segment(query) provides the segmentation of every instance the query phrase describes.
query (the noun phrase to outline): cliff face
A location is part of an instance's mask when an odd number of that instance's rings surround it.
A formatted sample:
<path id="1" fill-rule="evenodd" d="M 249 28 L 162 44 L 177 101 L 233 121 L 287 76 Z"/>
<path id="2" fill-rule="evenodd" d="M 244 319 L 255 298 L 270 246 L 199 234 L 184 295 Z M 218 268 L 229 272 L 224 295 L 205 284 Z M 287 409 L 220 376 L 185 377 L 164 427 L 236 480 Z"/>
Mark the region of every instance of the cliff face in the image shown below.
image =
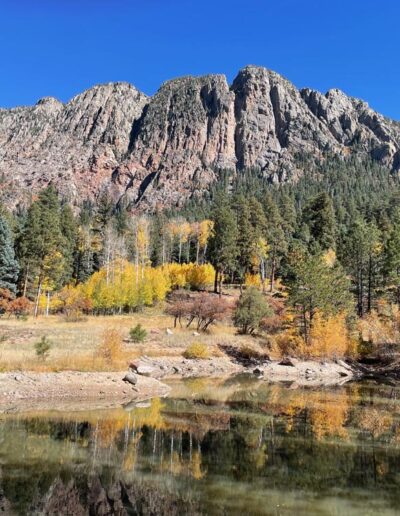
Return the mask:
<path id="1" fill-rule="evenodd" d="M 249 167 L 258 167 L 275 182 L 298 177 L 303 172 L 297 169 L 295 157 L 300 153 L 310 153 L 318 158 L 325 152 L 346 156 L 353 153 L 371 157 L 395 172 L 400 170 L 400 125 L 371 110 L 366 103 L 347 96 L 339 90 L 331 90 L 324 95 L 311 89 L 298 90 L 288 81 L 276 73 L 260 67 L 249 66 L 241 70 L 230 87 L 223 75 L 182 78 L 166 82 L 151 99 L 127 83 L 117 83 L 97 86 L 63 104 L 52 98 L 41 99 L 34 107 L 0 110 L 0 169 L 3 196 L 13 206 L 52 181 L 64 196 L 77 204 L 87 198 L 95 199 L 100 192 L 108 190 L 116 202 L 122 202 L 134 209 L 154 209 L 158 207 L 182 205 L 190 196 L 201 194 L 216 178 L 216 169 L 227 168 L 239 171 Z"/>
<path id="2" fill-rule="evenodd" d="M 124 83 L 116 83 L 97 86 L 75 97 L 65 105 L 52 98 L 41 99 L 35 106 L 0 111 L 0 173 L 6 198 L 12 203 L 21 201 L 31 193 L 39 190 L 50 182 L 55 184 L 63 196 L 75 202 L 88 198 L 94 198 L 103 188 L 109 188 L 112 171 L 118 166 L 128 150 L 133 123 L 141 116 L 144 107 L 148 101 L 147 97 L 132 86 Z"/>

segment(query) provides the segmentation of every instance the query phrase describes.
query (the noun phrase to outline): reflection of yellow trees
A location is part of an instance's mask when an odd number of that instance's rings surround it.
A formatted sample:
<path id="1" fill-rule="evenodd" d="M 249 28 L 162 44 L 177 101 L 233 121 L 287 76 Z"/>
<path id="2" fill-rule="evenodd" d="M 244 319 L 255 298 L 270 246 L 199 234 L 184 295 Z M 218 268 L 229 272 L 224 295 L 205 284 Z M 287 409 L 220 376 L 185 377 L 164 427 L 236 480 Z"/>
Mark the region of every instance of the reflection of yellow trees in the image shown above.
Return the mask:
<path id="1" fill-rule="evenodd" d="M 361 411 L 359 418 L 359 427 L 368 432 L 375 438 L 379 437 L 386 432 L 390 430 L 393 424 L 393 417 L 389 413 L 380 411 L 374 408 L 366 408 Z"/>
<path id="2" fill-rule="evenodd" d="M 163 463 L 161 467 L 161 471 L 167 471 L 175 476 L 188 476 L 193 478 L 196 480 L 201 480 L 206 475 L 206 471 L 202 465 L 202 458 L 200 450 L 196 450 L 188 457 L 184 458 L 180 456 L 178 452 L 174 451 L 170 456 L 170 460 Z"/>
<path id="3" fill-rule="evenodd" d="M 327 436 L 338 436 L 342 438 L 347 438 L 348 434 L 345 427 L 348 417 L 352 399 L 346 391 L 341 392 L 301 390 L 286 391 L 278 386 L 272 386 L 270 399 L 274 408 L 273 412 L 277 414 L 284 413 L 286 417 L 286 431 L 289 432 L 293 429 L 294 421 L 307 411 L 307 418 L 314 436 L 319 440 Z"/>
<path id="4" fill-rule="evenodd" d="M 136 461 L 137 453 L 137 447 L 140 440 L 143 434 L 141 432 L 137 432 L 130 440 L 127 447 L 126 452 L 124 456 L 123 465 L 122 467 L 124 471 L 129 471 L 133 470 Z"/>
<path id="5" fill-rule="evenodd" d="M 139 429 L 146 425 L 158 429 L 162 429 L 166 427 L 161 411 L 163 406 L 160 398 L 156 398 L 151 401 L 150 407 L 140 408 L 135 408 L 132 412 L 128 412 L 122 409 L 118 409 L 111 411 L 108 417 L 104 417 L 98 420 L 98 423 L 93 425 L 93 432 L 97 426 L 97 438 L 100 446 L 105 447 L 109 447 L 115 440 L 121 431 L 130 431 Z"/>

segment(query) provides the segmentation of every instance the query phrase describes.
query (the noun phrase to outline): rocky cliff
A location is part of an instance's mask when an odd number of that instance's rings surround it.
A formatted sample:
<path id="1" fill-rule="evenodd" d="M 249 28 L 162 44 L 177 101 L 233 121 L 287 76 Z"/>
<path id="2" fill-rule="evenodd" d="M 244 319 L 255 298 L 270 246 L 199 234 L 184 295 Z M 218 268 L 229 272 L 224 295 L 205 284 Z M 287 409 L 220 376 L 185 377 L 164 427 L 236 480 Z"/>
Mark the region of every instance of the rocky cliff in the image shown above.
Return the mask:
<path id="1" fill-rule="evenodd" d="M 154 209 L 165 206 L 178 206 L 193 195 L 199 195 L 216 179 L 218 169 L 227 168 L 238 171 L 255 166 L 273 181 L 283 181 L 298 177 L 302 173 L 297 156 L 305 153 L 321 158 L 328 153 L 345 157 L 354 154 L 375 159 L 394 172 L 400 171 L 400 124 L 375 112 L 363 101 L 349 97 L 339 90 L 331 90 L 324 94 L 308 89 L 300 90 L 276 73 L 260 67 L 249 66 L 240 71 L 230 87 L 223 75 L 180 78 L 166 82 L 153 97 L 149 98 L 129 84 L 119 83 L 96 86 L 64 104 L 52 98 L 41 99 L 35 106 L 0 110 L 0 171 L 2 195 L 13 207 L 52 181 L 64 196 L 77 204 L 86 198 L 95 199 L 103 191 L 108 190 L 115 200 L 136 209 Z"/>

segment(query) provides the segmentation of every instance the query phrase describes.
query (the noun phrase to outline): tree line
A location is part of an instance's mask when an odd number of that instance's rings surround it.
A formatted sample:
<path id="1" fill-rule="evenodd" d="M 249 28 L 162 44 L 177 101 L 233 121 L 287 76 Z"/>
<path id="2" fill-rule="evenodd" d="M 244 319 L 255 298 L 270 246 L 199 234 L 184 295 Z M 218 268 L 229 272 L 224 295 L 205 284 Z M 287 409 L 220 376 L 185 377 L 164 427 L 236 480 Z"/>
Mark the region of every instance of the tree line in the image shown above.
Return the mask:
<path id="1" fill-rule="evenodd" d="M 238 284 L 241 290 L 251 285 L 271 296 L 285 295 L 296 317 L 296 326 L 305 342 L 309 340 L 314 324 L 321 316 L 340 317 L 344 314 L 348 326 L 356 317 L 364 318 L 384 304 L 391 307 L 400 305 L 400 193 L 398 180 L 386 170 L 371 162 L 354 159 L 344 161 L 333 159 L 318 164 L 310 160 L 309 172 L 297 182 L 279 186 L 270 183 L 259 170 L 249 170 L 237 175 L 223 170 L 219 180 L 204 198 L 191 200 L 181 211 L 167 210 L 149 215 L 136 215 L 116 206 L 107 195 L 101 195 L 96 205 L 87 201 L 76 211 L 59 197 L 53 186 L 45 188 L 27 209 L 11 213 L 2 206 L 0 217 L 0 286 L 3 300 L 14 301 L 15 296 L 32 301 L 34 314 L 51 309 L 51 302 L 59 302 L 59 293 L 77 286 L 90 293 L 91 305 L 106 310 L 126 311 L 164 297 L 170 290 L 177 287 L 210 288 L 222 296 L 224 284 Z M 119 285 L 135 286 L 123 299 Z M 162 295 L 150 291 L 152 282 L 161 285 Z M 174 272 L 170 264 L 180 265 Z M 184 277 L 179 282 L 173 274 Z"/>

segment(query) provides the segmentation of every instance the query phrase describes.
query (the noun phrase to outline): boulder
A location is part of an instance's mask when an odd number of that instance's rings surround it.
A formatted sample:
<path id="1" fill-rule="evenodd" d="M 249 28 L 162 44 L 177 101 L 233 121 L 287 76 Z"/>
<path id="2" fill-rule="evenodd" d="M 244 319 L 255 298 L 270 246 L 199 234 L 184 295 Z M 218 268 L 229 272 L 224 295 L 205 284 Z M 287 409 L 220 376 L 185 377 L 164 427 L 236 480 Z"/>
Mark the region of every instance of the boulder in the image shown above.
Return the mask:
<path id="1" fill-rule="evenodd" d="M 155 370 L 152 366 L 140 365 L 139 366 L 137 369 L 137 374 L 148 377 L 150 377 L 154 374 Z"/>
<path id="2" fill-rule="evenodd" d="M 126 374 L 123 379 L 124 382 L 129 383 L 135 386 L 137 383 L 137 378 L 135 374 L 131 372 L 130 372 Z"/>
<path id="3" fill-rule="evenodd" d="M 279 365 L 285 366 L 296 367 L 298 360 L 294 358 L 288 357 L 284 357 L 279 363 Z"/>

